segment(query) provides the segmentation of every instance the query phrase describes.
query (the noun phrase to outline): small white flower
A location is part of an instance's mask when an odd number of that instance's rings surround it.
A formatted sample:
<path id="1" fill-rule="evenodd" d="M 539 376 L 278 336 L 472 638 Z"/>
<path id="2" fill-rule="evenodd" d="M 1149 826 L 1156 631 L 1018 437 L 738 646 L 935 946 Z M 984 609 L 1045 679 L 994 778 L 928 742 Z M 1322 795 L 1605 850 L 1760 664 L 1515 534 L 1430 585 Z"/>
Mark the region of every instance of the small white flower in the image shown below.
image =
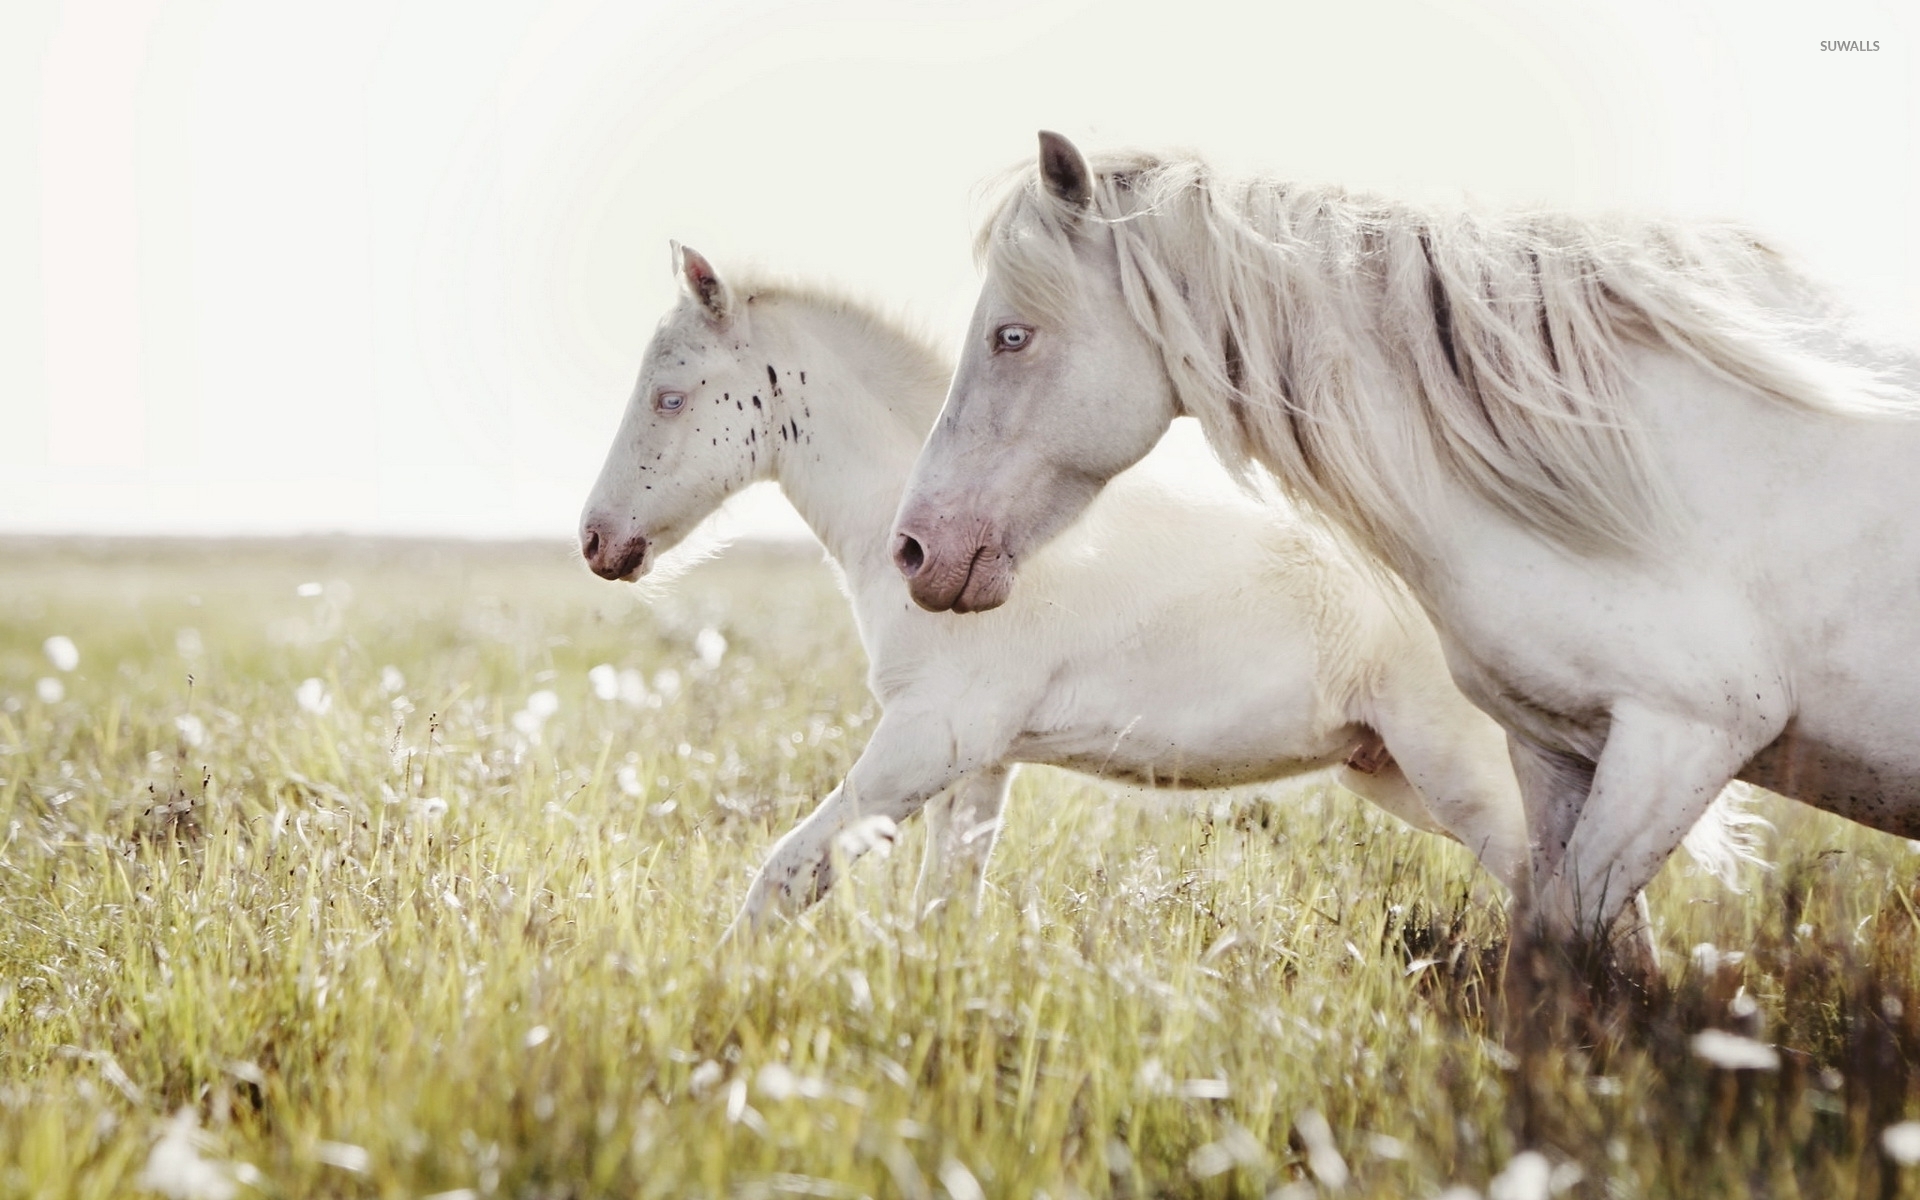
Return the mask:
<path id="1" fill-rule="evenodd" d="M 392 664 L 381 667 L 380 678 L 380 684 L 383 693 L 389 695 L 398 694 L 405 686 L 405 678 L 402 672 Z"/>
<path id="2" fill-rule="evenodd" d="M 711 1060 L 705 1060 L 691 1072 L 688 1082 L 689 1091 L 696 1099 L 701 1098 L 724 1077 L 724 1071 L 718 1063 Z"/>
<path id="3" fill-rule="evenodd" d="M 1691 1041 L 1693 1054 L 1712 1065 L 1731 1070 L 1777 1070 L 1780 1064 L 1779 1055 L 1774 1047 L 1743 1036 L 1720 1030 L 1709 1029 L 1696 1034 Z"/>
<path id="4" fill-rule="evenodd" d="M 323 585 L 317 581 L 310 581 L 300 584 L 296 589 L 296 594 L 303 598 L 315 598 L 321 596 L 324 591 Z"/>
<path id="5" fill-rule="evenodd" d="M 524 1038 L 524 1045 L 528 1048 L 533 1048 L 541 1045 L 551 1038 L 551 1030 L 546 1025 L 536 1025 L 529 1029 Z"/>
<path id="6" fill-rule="evenodd" d="M 175 718 L 174 725 L 188 746 L 196 748 L 201 747 L 206 741 L 206 727 L 200 718 L 192 714 L 185 714 Z"/>
<path id="7" fill-rule="evenodd" d="M 146 1163 L 135 1182 L 136 1187 L 161 1194 L 172 1200 L 232 1200 L 239 1189 L 232 1166 L 202 1157 L 201 1150 L 208 1145 L 207 1137 L 199 1132 L 193 1110 L 184 1108 L 167 1125 L 165 1131 L 152 1148 Z"/>
<path id="8" fill-rule="evenodd" d="M 514 713 L 511 718 L 512 727 L 525 738 L 537 738 L 544 724 L 544 719 L 529 709 L 523 709 Z"/>
<path id="9" fill-rule="evenodd" d="M 656 673 L 652 681 L 652 689 L 669 701 L 677 696 L 681 688 L 681 677 L 677 671 L 667 668 Z"/>
<path id="10" fill-rule="evenodd" d="M 63 635 L 55 635 L 45 640 L 43 650 L 50 663 L 59 671 L 70 672 L 79 665 L 79 653 L 75 644 L 71 639 Z"/>
<path id="11" fill-rule="evenodd" d="M 947 1158 L 938 1169 L 937 1176 L 953 1200 L 985 1200 L 985 1192 L 972 1172 L 957 1159 Z"/>
<path id="12" fill-rule="evenodd" d="M 526 710 L 543 721 L 557 712 L 560 706 L 559 696 L 553 690 L 543 689 L 534 692 L 527 699 Z"/>
<path id="13" fill-rule="evenodd" d="M 1397 1161 L 1405 1159 L 1408 1153 L 1405 1143 L 1399 1139 L 1390 1135 L 1375 1132 L 1368 1137 L 1368 1145 L 1371 1152 L 1375 1157 L 1390 1161 Z"/>
<path id="14" fill-rule="evenodd" d="M 369 1151 L 358 1145 L 323 1140 L 314 1143 L 315 1158 L 321 1163 L 357 1174 L 365 1174 L 372 1166 L 372 1157 Z"/>
<path id="15" fill-rule="evenodd" d="M 65 688 L 59 679 L 52 677 L 42 677 L 36 683 L 35 688 L 37 697 L 45 704 L 56 704 L 65 698 Z"/>
<path id="16" fill-rule="evenodd" d="M 616 773 L 616 782 L 621 792 L 628 797 L 641 797 L 645 790 L 636 767 L 630 764 L 621 767 Z"/>
<path id="17" fill-rule="evenodd" d="M 611 664 L 603 663 L 590 668 L 588 678 L 594 696 L 603 701 L 612 701 L 620 698 L 620 674 Z"/>
<path id="18" fill-rule="evenodd" d="M 710 670 L 718 667 L 723 659 L 728 648 L 727 639 L 715 629 L 709 627 L 701 629 L 694 639 L 694 647 L 696 655 L 703 666 Z"/>
<path id="19" fill-rule="evenodd" d="M 302 682 L 297 688 L 295 694 L 296 701 L 301 709 L 315 715 L 323 715 L 330 711 L 332 698 L 323 681 L 318 678 L 310 677 Z"/>
<path id="20" fill-rule="evenodd" d="M 1489 1200 L 1548 1200 L 1551 1194 L 1552 1166 L 1545 1156 L 1536 1151 L 1528 1150 L 1515 1155 L 1502 1172 L 1490 1181 L 1488 1189 Z"/>
<path id="21" fill-rule="evenodd" d="M 631 707 L 639 708 L 646 705 L 649 697 L 645 681 L 640 672 L 632 668 L 627 668 L 620 671 L 618 677 L 618 695 L 620 700 Z"/>
<path id="22" fill-rule="evenodd" d="M 1895 1163 L 1902 1166 L 1912 1166 L 1920 1163 L 1920 1121 L 1909 1120 L 1890 1125 L 1883 1130 L 1880 1137 L 1881 1146 L 1884 1154 Z"/>
<path id="23" fill-rule="evenodd" d="M 1322 1115 L 1315 1110 L 1303 1110 L 1296 1118 L 1295 1128 L 1305 1149 L 1309 1171 L 1322 1186 L 1330 1190 L 1337 1191 L 1345 1187 L 1350 1178 L 1350 1171 L 1336 1144 L 1330 1125 Z"/>

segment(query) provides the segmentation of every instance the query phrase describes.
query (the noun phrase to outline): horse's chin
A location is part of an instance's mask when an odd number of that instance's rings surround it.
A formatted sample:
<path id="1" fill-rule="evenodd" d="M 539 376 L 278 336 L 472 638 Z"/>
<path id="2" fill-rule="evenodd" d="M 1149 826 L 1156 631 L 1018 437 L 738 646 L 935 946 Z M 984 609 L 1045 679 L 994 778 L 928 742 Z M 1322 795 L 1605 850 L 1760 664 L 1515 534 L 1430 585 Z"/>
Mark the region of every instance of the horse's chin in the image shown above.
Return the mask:
<path id="1" fill-rule="evenodd" d="M 653 572 L 658 556 L 656 548 L 653 544 L 649 543 L 640 561 L 628 572 L 616 578 L 616 582 L 631 584 L 640 582 Z"/>
<path id="2" fill-rule="evenodd" d="M 954 613 L 975 613 L 988 611 L 1003 605 L 1009 597 L 1014 581 L 1014 569 L 1011 561 L 1004 554 L 995 556 L 989 561 L 985 555 L 978 561 L 952 607 Z"/>

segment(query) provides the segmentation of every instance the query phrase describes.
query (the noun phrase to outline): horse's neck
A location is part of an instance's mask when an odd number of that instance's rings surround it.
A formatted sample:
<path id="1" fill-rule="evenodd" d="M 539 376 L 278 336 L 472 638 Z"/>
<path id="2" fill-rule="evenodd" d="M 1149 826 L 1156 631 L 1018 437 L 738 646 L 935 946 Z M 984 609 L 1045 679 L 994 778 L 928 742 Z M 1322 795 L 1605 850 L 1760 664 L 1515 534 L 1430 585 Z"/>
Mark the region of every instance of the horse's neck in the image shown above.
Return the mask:
<path id="1" fill-rule="evenodd" d="M 781 392 L 771 412 L 776 422 L 769 443 L 776 448 L 773 473 L 791 503 L 856 585 L 875 576 L 893 577 L 890 549 L 892 519 L 914 462 L 945 395 L 947 375 L 922 346 L 859 315 L 793 300 L 779 300 L 781 318 L 772 363 Z"/>

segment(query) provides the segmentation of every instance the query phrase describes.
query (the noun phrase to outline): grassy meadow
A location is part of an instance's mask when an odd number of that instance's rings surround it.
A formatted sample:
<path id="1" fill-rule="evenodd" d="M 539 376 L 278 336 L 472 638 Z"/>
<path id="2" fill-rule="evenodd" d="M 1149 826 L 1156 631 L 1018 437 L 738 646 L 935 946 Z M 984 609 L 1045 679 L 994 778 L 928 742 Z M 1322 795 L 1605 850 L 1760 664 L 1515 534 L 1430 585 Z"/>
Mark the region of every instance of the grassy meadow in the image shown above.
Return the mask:
<path id="1" fill-rule="evenodd" d="M 847 770 L 877 714 L 850 619 L 830 573 L 812 553 L 735 552 L 649 600 L 589 576 L 564 547 L 313 542 L 199 543 L 0 543 L 0 1197 L 1032 1197 L 1869 1197 L 1919 1195 L 1920 1107 L 1920 858 L 1905 843 L 1770 800 L 1772 870 L 1736 896 L 1676 860 L 1653 889 L 1665 975 L 1646 989 L 1594 969 L 1549 966 L 1524 1017 L 1500 1019 L 1504 915 L 1469 857 L 1315 781 L 1239 794 L 1144 797 L 1050 770 L 1022 774 L 980 912 L 915 896 L 920 830 L 861 866 L 820 907 L 754 945 L 718 944 L 762 853 Z"/>

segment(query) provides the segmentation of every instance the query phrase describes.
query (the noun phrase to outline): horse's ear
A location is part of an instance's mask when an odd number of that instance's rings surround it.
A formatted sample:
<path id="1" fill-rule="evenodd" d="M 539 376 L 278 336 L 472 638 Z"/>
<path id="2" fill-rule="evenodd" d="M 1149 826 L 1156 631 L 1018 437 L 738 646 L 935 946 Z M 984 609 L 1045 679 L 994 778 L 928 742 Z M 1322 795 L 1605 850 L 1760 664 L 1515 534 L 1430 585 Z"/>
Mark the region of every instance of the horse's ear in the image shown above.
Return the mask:
<path id="1" fill-rule="evenodd" d="M 697 251 L 677 242 L 672 242 L 674 269 L 687 293 L 700 303 L 714 322 L 724 322 L 728 317 L 731 305 L 730 291 L 720 279 L 708 260 Z"/>
<path id="2" fill-rule="evenodd" d="M 1041 131 L 1038 136 L 1040 174 L 1049 192 L 1072 209 L 1084 209 L 1090 205 L 1093 192 L 1092 172 L 1082 154 L 1065 136 L 1049 131 Z"/>

